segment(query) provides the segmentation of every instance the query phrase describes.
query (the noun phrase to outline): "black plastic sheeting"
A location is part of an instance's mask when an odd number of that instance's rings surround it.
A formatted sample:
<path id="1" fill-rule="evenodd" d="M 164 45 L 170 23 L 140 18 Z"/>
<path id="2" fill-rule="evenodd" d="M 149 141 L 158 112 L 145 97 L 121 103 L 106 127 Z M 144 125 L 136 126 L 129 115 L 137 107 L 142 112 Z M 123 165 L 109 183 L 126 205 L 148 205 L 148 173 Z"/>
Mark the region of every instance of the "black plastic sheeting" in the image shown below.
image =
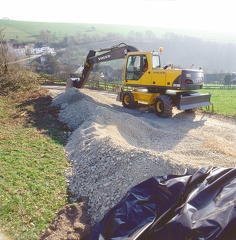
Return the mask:
<path id="1" fill-rule="evenodd" d="M 88 240 L 110 240 L 127 239 L 150 240 L 154 239 L 163 240 L 208 240 L 213 239 L 232 240 L 236 240 L 236 168 L 225 168 L 213 167 L 211 168 L 203 168 L 191 175 L 186 173 L 180 176 L 172 175 L 153 177 L 145 181 L 130 189 L 120 202 L 107 212 L 103 219 L 94 226 Z"/>

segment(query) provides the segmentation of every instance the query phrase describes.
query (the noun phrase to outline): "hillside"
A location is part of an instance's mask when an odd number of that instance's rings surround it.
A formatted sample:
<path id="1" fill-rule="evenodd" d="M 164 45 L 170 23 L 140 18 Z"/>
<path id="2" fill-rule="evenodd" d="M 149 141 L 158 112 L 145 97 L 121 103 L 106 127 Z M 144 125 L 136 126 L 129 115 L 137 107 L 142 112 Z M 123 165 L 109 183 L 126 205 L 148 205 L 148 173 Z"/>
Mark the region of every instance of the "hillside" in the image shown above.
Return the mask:
<path id="1" fill-rule="evenodd" d="M 224 34 L 217 32 L 195 31 L 188 29 L 168 28 L 164 28 L 149 26 L 143 26 L 121 25 L 104 24 L 88 23 L 66 23 L 44 22 L 15 21 L 15 20 L 0 20 L 0 29 L 4 28 L 5 40 L 14 39 L 18 41 L 36 41 L 41 31 L 49 30 L 55 37 L 57 41 L 65 37 L 74 36 L 80 33 L 88 35 L 95 35 L 104 36 L 110 33 L 115 33 L 126 36 L 132 31 L 145 33 L 147 31 L 152 31 L 157 38 L 164 38 L 166 35 L 166 33 L 171 33 L 176 34 L 182 36 L 187 36 L 196 38 L 206 40 L 221 42 L 230 42 L 234 43 L 236 40 L 236 34 Z"/>
<path id="2" fill-rule="evenodd" d="M 172 64 L 180 68 L 188 68 L 194 64 L 194 68 L 203 68 L 206 73 L 230 73 L 235 72 L 236 52 L 236 35 L 226 35 L 214 32 L 195 32 L 191 30 L 158 28 L 153 27 L 121 25 L 73 23 L 31 22 L 4 20 L 0 20 L 0 29 L 4 29 L 4 40 L 14 40 L 18 42 L 46 42 L 52 47 L 56 49 L 67 49 L 68 53 L 61 57 L 60 61 L 67 64 L 73 63 L 82 64 L 89 50 L 95 50 L 103 48 L 108 48 L 123 42 L 136 47 L 142 51 L 150 51 L 157 50 L 162 46 L 164 50 L 162 56 L 162 65 Z"/>

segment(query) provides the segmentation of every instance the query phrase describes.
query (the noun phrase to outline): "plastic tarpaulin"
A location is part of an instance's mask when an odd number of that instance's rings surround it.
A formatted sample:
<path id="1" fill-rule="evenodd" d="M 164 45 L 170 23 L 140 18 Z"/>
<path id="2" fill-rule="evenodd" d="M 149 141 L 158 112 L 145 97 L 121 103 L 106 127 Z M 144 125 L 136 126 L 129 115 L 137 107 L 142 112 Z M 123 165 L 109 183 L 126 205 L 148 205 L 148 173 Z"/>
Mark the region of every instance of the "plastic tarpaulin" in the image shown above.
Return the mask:
<path id="1" fill-rule="evenodd" d="M 231 240 L 236 239 L 236 168 L 225 168 L 214 167 L 210 168 L 203 168 L 191 175 L 186 173 L 180 176 L 172 175 L 153 177 L 145 181 L 130 189 L 120 202 L 107 212 L 107 214 L 94 226 L 88 240 L 102 240 L 135 239 L 142 240 L 146 239 L 150 240 L 154 239 L 167 240 L 171 239 L 190 240 L 206 240 L 214 239 Z"/>

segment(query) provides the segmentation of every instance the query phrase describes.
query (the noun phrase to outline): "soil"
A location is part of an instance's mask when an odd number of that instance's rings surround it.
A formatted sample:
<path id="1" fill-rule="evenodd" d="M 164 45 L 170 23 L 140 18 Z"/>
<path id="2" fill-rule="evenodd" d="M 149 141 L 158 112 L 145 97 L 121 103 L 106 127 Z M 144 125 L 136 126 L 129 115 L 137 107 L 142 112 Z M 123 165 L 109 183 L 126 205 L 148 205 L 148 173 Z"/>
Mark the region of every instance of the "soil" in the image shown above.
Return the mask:
<path id="1" fill-rule="evenodd" d="M 90 199 L 99 194 L 94 190 L 90 193 L 89 179 L 82 175 L 76 167 L 78 155 L 82 159 L 83 153 L 88 159 L 90 152 L 89 148 L 100 146 L 101 141 L 114 152 L 118 152 L 129 161 L 125 163 L 131 178 L 126 180 L 129 184 L 122 184 L 116 187 L 118 193 L 119 187 L 124 189 L 120 191 L 121 196 L 132 186 L 153 174 L 152 167 L 148 168 L 148 159 L 154 160 L 154 155 L 157 162 L 156 166 L 159 172 L 155 170 L 158 174 L 179 173 L 187 168 L 194 171 L 203 166 L 235 167 L 236 159 L 236 119 L 199 111 L 188 113 L 174 109 L 172 117 L 163 119 L 156 116 L 151 107 L 141 105 L 136 109 L 125 109 L 120 102 L 115 102 L 116 94 L 106 92 L 83 89 L 80 91 L 94 101 L 94 112 L 90 105 L 87 105 L 88 101 L 84 102 L 84 113 L 83 120 L 68 112 L 69 105 L 76 103 L 68 101 L 63 105 L 63 103 L 59 103 L 64 112 L 59 114 L 61 124 L 70 128 L 74 133 L 66 147 L 67 156 L 72 162 L 72 168 L 74 172 L 72 175 L 67 175 L 70 183 L 71 197 L 75 199 L 74 203 L 66 206 L 58 212 L 57 217 L 43 234 L 40 240 L 53 239 L 87 239 L 91 230 L 93 223 L 104 215 L 107 209 L 100 212 L 101 204 L 96 208 L 95 203 Z M 46 86 L 50 93 L 51 97 L 55 99 L 59 95 L 65 93 L 65 88 L 57 86 Z M 136 156 L 136 161 L 143 159 L 143 152 L 147 158 L 145 163 L 139 162 L 139 169 L 134 171 L 135 181 L 132 177 L 132 171 L 136 166 L 132 159 Z M 106 178 L 106 183 L 103 178 L 99 184 L 103 187 L 108 195 L 112 196 L 107 188 L 111 180 Z M 103 154 L 100 158 L 103 163 L 114 159 L 105 151 L 106 157 Z M 78 154 L 75 148 L 82 143 L 81 137 L 88 142 L 82 144 L 87 147 L 83 149 L 81 144 Z M 84 118 L 94 121 L 92 125 L 86 128 Z M 109 204 L 120 201 L 111 197 L 105 205 L 111 207 Z M 138 177 L 143 170 L 142 165 L 143 163 L 147 169 L 142 178 Z M 76 184 L 81 177 L 85 178 L 81 188 Z M 78 127 L 83 125 L 83 131 L 88 133 L 81 136 L 82 130 L 78 131 Z M 115 168 L 116 182 L 119 182 L 118 171 Z M 96 120 L 91 120 L 91 110 L 96 116 Z M 99 174 L 96 174 L 96 183 L 99 179 Z M 87 198 L 78 198 L 81 194 Z M 86 165 L 82 165 L 81 168 L 85 169 Z M 100 119 L 99 115 L 105 115 Z M 79 109 L 82 116 L 83 111 Z M 98 151 L 96 157 L 100 156 Z M 123 169 L 121 174 L 125 175 Z M 96 212 L 100 213 L 96 216 Z M 130 159 L 127 158 L 132 155 Z"/>
<path id="2" fill-rule="evenodd" d="M 90 220 L 88 213 L 88 206 L 86 198 L 82 198 L 78 202 L 71 204 L 66 205 L 66 206 L 57 213 L 57 217 L 56 218 L 49 227 L 42 235 L 40 238 L 40 240 L 76 240 L 80 239 L 83 240 L 87 239 L 91 231 L 91 227 Z"/>

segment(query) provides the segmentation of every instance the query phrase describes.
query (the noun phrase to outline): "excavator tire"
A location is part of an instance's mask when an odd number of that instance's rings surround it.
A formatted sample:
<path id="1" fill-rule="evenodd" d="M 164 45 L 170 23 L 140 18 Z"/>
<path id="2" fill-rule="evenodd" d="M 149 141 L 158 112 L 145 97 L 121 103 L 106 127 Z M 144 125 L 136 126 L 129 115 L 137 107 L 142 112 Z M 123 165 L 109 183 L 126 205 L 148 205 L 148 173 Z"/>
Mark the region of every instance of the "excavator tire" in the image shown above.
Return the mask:
<path id="1" fill-rule="evenodd" d="M 131 108 L 129 109 L 134 108 L 135 108 L 136 104 L 135 100 L 134 102 L 134 97 L 132 93 L 133 92 L 128 91 L 126 92 L 124 92 L 122 98 L 122 105 L 126 108 Z"/>
<path id="2" fill-rule="evenodd" d="M 155 100 L 154 104 L 154 108 L 155 112 L 158 117 L 164 118 L 168 117 L 172 115 L 172 101 L 170 97 L 171 96 L 165 95 L 159 95 Z"/>

